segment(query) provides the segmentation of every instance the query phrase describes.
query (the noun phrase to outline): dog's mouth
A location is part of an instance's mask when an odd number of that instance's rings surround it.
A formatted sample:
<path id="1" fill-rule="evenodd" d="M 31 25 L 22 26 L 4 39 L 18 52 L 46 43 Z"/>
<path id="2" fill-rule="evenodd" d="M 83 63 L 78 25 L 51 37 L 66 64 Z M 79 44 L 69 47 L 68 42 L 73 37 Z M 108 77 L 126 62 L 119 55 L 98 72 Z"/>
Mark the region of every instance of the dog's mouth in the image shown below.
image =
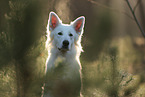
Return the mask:
<path id="1" fill-rule="evenodd" d="M 62 52 L 66 52 L 69 51 L 68 47 L 61 47 L 63 48 L 58 48 L 58 50 Z"/>

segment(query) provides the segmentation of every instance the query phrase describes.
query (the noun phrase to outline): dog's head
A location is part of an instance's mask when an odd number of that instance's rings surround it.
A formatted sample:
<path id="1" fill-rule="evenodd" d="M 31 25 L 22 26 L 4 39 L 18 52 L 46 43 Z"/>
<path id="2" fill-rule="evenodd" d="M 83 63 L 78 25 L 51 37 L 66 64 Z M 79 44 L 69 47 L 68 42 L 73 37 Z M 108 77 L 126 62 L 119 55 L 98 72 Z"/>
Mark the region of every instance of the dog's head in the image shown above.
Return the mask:
<path id="1" fill-rule="evenodd" d="M 65 52 L 71 50 L 72 46 L 76 44 L 77 44 L 77 43 L 80 39 L 81 35 L 82 37 L 84 25 L 85 21 L 85 17 L 83 16 L 82 16 L 78 18 L 72 22 L 70 23 L 72 24 L 63 24 L 62 22 L 56 14 L 57 13 L 51 12 L 50 11 L 49 17 L 47 29 L 48 30 L 50 39 L 55 47 L 59 50 Z"/>

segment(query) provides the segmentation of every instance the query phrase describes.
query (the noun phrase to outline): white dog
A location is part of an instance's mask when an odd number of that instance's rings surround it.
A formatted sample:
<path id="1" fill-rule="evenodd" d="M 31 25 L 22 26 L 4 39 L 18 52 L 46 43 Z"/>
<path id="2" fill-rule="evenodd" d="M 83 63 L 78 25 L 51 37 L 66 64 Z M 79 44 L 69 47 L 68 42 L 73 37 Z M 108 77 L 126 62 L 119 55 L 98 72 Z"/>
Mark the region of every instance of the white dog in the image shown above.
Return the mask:
<path id="1" fill-rule="evenodd" d="M 49 17 L 47 28 L 47 40 L 46 44 L 48 45 L 49 58 L 48 56 L 46 67 L 46 80 L 44 90 L 44 97 L 78 97 L 80 96 L 81 86 L 81 66 L 79 58 L 80 54 L 82 50 L 81 43 L 81 37 L 83 33 L 83 30 L 85 21 L 85 17 L 83 16 L 82 16 L 78 18 L 74 21 L 69 24 L 63 24 L 61 20 L 59 18 L 54 12 L 50 12 Z"/>

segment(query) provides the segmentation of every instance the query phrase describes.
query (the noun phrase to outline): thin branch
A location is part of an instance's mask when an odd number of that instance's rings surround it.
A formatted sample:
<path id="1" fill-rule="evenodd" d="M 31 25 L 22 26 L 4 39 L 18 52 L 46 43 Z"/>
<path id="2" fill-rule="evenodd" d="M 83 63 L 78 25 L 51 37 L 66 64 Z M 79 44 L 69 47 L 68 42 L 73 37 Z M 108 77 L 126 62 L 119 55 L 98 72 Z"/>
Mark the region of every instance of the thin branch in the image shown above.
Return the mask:
<path id="1" fill-rule="evenodd" d="M 142 0 L 138 0 L 133 10 L 135 12 L 136 9 L 141 1 Z"/>
<path id="2" fill-rule="evenodd" d="M 107 9 L 111 10 L 115 12 L 122 13 L 127 16 L 131 19 L 134 20 L 129 14 L 123 11 L 118 10 L 107 6 L 99 3 L 95 1 L 91 0 L 87 0 L 94 4 L 98 6 L 100 6 L 106 9 Z"/>
<path id="3" fill-rule="evenodd" d="M 128 0 L 126 0 L 126 1 L 131 12 L 137 25 L 139 28 L 143 36 L 145 37 L 145 33 L 141 26 L 140 25 L 137 19 L 133 9 L 132 8 Z"/>
<path id="4" fill-rule="evenodd" d="M 120 81 L 119 79 L 118 84 L 120 84 L 123 80 L 125 76 L 123 75 L 122 74 Z"/>
<path id="5" fill-rule="evenodd" d="M 126 81 L 127 82 L 122 85 L 125 86 L 129 84 L 127 83 L 129 83 L 133 80 L 132 76 L 130 79 Z"/>

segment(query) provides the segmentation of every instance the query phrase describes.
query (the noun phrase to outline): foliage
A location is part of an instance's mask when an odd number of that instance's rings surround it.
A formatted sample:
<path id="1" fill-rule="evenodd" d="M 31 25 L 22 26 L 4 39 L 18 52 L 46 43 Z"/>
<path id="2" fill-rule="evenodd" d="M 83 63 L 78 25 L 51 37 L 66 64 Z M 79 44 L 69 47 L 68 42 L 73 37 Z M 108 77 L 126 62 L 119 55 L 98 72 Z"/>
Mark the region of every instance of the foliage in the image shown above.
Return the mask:
<path id="1" fill-rule="evenodd" d="M 113 15 L 110 11 L 95 7 L 87 1 L 78 0 L 78 2 L 72 0 L 68 1 L 69 8 L 71 12 L 70 16 L 74 18 L 83 13 L 86 17 L 86 21 L 84 37 L 83 36 L 82 43 L 84 48 L 84 52 L 81 57 L 82 70 L 83 74 L 83 95 L 86 97 L 125 97 L 123 96 L 141 97 L 145 96 L 144 91 L 145 82 L 144 69 L 144 46 L 145 42 L 139 36 L 138 32 L 134 26 L 125 19 L 125 22 L 117 28 L 118 22 L 123 21 L 121 20 L 119 21 L 117 15 Z M 52 9 L 56 11 L 59 9 L 59 13 L 63 13 L 66 8 L 61 11 L 62 6 L 57 5 L 57 0 L 2 0 L 0 4 L 1 7 L 0 12 L 0 77 L 0 96 L 5 97 L 40 97 L 41 95 L 44 78 L 45 64 L 47 56 L 48 56 L 47 51 L 45 48 L 46 34 L 46 29 L 48 14 Z M 107 0 L 101 0 L 107 4 L 110 4 L 111 2 Z M 136 33 L 131 35 L 126 32 Z M 141 39 L 141 41 L 136 40 L 136 37 Z M 119 17 L 122 16 L 118 13 Z M 123 26 L 127 26 L 127 28 Z"/>

